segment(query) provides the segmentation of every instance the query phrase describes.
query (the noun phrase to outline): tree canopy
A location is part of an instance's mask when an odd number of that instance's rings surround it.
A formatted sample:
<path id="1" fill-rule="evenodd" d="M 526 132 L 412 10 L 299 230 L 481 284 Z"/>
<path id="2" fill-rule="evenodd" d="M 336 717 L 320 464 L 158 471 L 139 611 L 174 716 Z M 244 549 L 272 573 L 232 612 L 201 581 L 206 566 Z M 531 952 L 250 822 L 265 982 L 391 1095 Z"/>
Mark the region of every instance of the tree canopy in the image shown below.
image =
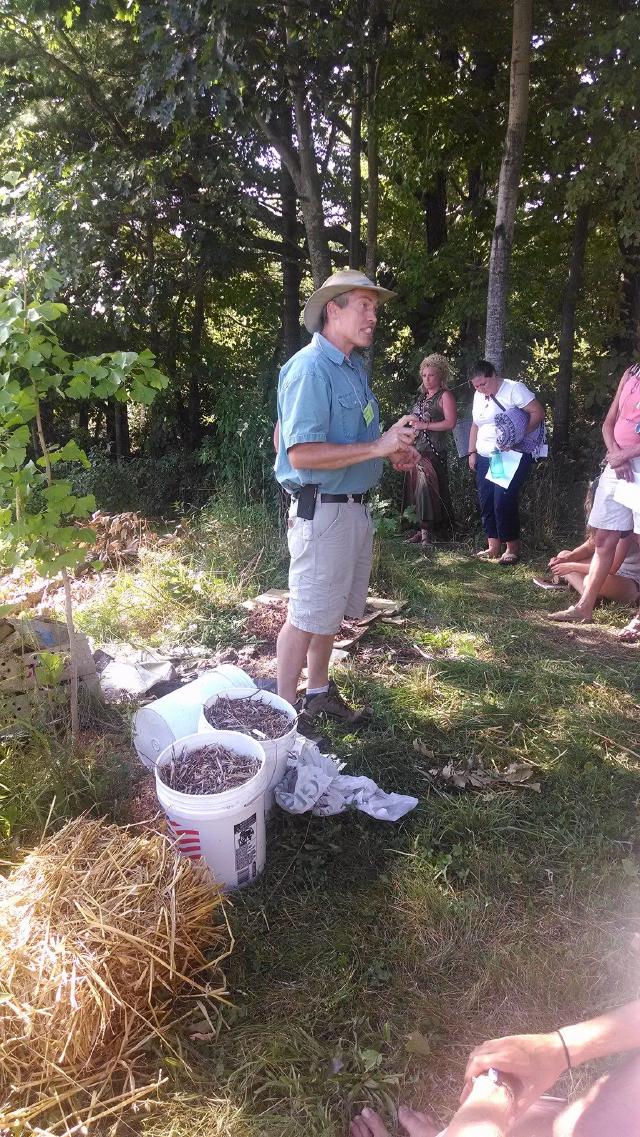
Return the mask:
<path id="1" fill-rule="evenodd" d="M 135 413 L 108 396 L 91 410 L 54 400 L 48 412 L 60 444 L 77 434 L 98 451 L 125 458 L 133 449 L 155 457 L 179 450 L 221 470 L 243 448 L 263 468 L 278 367 L 301 344 L 300 311 L 307 294 L 338 266 L 366 267 L 400 295 L 385 317 L 374 364 L 386 410 L 402 409 L 416 381 L 416 362 L 427 349 L 447 351 L 463 377 L 470 360 L 483 352 L 489 258 L 509 104 L 512 10 L 483 0 L 392 0 L 315 0 L 206 0 L 198 5 L 107 2 L 85 5 L 4 0 L 0 4 L 0 146 L 3 169 L 11 174 L 1 207 L 0 258 L 16 254 L 16 210 L 9 185 L 26 187 L 19 204 L 22 253 L 31 275 L 60 274 L 61 335 L 69 349 L 81 354 L 149 349 L 171 381 L 149 410 Z M 504 342 L 504 373 L 524 373 L 548 402 L 556 404 L 557 443 L 578 446 L 626 361 L 640 348 L 640 209 L 637 74 L 640 51 L 640 13 L 632 0 L 600 0 L 588 5 L 544 0 L 533 5 L 528 113 L 513 237 Z"/>

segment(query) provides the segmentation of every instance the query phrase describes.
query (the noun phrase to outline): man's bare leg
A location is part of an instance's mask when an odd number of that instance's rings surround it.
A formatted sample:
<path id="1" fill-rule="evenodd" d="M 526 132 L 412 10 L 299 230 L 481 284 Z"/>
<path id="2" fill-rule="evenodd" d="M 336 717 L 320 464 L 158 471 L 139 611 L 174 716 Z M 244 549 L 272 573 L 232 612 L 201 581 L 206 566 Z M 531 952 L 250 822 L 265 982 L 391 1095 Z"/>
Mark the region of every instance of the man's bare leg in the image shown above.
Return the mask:
<path id="1" fill-rule="evenodd" d="M 610 571 L 619 539 L 619 532 L 611 530 L 597 530 L 595 537 L 595 551 L 585 581 L 581 597 L 575 605 L 570 608 L 557 613 L 550 613 L 548 619 L 559 621 L 569 621 L 573 619 L 583 622 L 590 622 L 593 614 L 593 609 L 600 593 L 603 584 Z"/>
<path id="2" fill-rule="evenodd" d="M 313 634 L 307 653 L 308 674 L 307 687 L 311 690 L 317 690 L 327 686 L 329 682 L 329 671 L 330 659 L 335 636 L 333 634 L 327 635 Z"/>
<path id="3" fill-rule="evenodd" d="M 277 642 L 277 686 L 279 695 L 293 705 L 297 699 L 297 687 L 301 672 L 307 658 L 307 654 L 314 634 L 297 628 L 290 623 L 287 618 L 279 634 Z"/>

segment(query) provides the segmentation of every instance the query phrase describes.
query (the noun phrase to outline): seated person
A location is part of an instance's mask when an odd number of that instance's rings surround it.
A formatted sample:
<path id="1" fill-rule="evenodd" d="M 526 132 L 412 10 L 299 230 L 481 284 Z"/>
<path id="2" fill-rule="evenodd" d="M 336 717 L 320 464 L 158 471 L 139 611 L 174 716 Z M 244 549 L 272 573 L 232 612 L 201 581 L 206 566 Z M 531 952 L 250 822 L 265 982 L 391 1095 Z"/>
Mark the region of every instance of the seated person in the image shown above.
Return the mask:
<path id="1" fill-rule="evenodd" d="M 570 1103 L 542 1097 L 563 1073 L 588 1061 L 640 1048 L 640 999 L 595 1018 L 543 1034 L 511 1036 L 486 1042 L 472 1052 L 466 1068 L 462 1104 L 441 1134 L 427 1115 L 401 1106 L 398 1117 L 403 1130 L 411 1137 L 519 1137 L 636 1137 L 640 1132 L 640 1056 L 636 1054 L 599 1079 Z M 374 1110 L 364 1109 L 351 1123 L 351 1137 L 390 1137 L 383 1121 Z"/>
<path id="2" fill-rule="evenodd" d="M 640 539 L 632 532 L 626 531 L 620 535 L 615 551 L 614 559 L 609 573 L 600 586 L 598 598 L 617 601 L 622 604 L 637 604 L 640 597 Z M 534 583 L 543 588 L 559 587 L 565 582 L 581 595 L 595 549 L 593 535 L 590 533 L 582 544 L 571 550 L 563 550 L 550 559 L 548 565 L 553 574 L 550 581 L 534 577 Z"/>
<path id="3" fill-rule="evenodd" d="M 615 549 L 613 562 L 607 575 L 599 586 L 598 597 L 616 601 L 623 604 L 637 604 L 640 600 L 640 537 L 631 529 L 621 531 Z M 585 541 L 573 550 L 563 550 L 549 560 L 548 566 L 553 574 L 550 580 L 534 577 L 534 583 L 543 588 L 561 587 L 566 581 L 581 597 L 596 549 L 595 537 L 597 532 L 587 524 Z M 596 478 L 590 484 L 584 503 L 585 517 L 589 519 L 600 478 Z"/>

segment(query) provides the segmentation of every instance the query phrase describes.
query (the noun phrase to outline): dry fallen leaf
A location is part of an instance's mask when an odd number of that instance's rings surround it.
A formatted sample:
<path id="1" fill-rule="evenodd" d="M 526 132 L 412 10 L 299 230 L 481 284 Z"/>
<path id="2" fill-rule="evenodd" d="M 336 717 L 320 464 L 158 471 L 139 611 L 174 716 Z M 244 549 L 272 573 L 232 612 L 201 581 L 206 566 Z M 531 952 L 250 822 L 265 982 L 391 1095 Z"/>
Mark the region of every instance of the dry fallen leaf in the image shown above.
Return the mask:
<path id="1" fill-rule="evenodd" d="M 417 751 L 420 754 L 426 757 L 433 758 L 435 757 L 435 752 L 427 747 L 426 744 L 419 739 L 414 739 L 413 744 L 413 749 Z"/>
<path id="2" fill-rule="evenodd" d="M 431 768 L 428 773 L 434 778 L 460 789 L 470 787 L 481 790 L 494 790 L 506 786 L 526 788 L 538 793 L 542 790 L 540 783 L 531 781 L 535 769 L 528 764 L 512 762 L 504 772 L 485 769 L 481 759 L 471 759 L 455 764 L 451 761 L 441 768 Z M 415 740 L 413 747 L 421 753 L 426 753 L 420 749 L 422 744 Z"/>
<path id="3" fill-rule="evenodd" d="M 431 1055 L 431 1047 L 428 1038 L 418 1031 L 414 1031 L 409 1034 L 406 1039 L 404 1045 L 404 1049 L 411 1054 L 427 1057 Z"/>

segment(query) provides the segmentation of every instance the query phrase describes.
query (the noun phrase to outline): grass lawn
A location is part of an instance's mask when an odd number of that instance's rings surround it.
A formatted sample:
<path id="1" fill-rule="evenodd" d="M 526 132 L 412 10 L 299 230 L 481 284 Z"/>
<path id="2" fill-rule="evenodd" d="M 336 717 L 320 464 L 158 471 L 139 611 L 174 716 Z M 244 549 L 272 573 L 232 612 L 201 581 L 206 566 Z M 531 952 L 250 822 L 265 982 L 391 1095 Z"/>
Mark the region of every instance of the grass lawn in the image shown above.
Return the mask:
<path id="1" fill-rule="evenodd" d="M 184 1064 L 169 1061 L 169 1101 L 143 1123 L 147 1134 L 224 1134 L 233 1137 L 339 1137 L 354 1106 L 374 1102 L 389 1110 L 399 1099 L 433 1107 L 446 1120 L 458 1094 L 467 1053 L 480 1040 L 507 1032 L 551 1028 L 638 994 L 640 960 L 633 935 L 640 929 L 640 894 L 637 853 L 640 744 L 637 739 L 640 650 L 617 644 L 610 628 L 629 618 L 620 608 L 600 612 L 595 627 L 552 627 L 542 617 L 563 595 L 541 593 L 530 584 L 530 567 L 504 570 L 445 548 L 427 560 L 389 541 L 377 567 L 376 587 L 409 600 L 405 625 L 377 625 L 339 676 L 345 694 L 372 703 L 376 720 L 359 734 L 332 733 L 333 746 L 351 773 L 369 774 L 385 788 L 419 795 L 419 807 L 401 823 L 390 826 L 353 813 L 330 819 L 279 816 L 270 824 L 267 871 L 256 887 L 235 897 L 230 915 L 237 944 L 227 972 L 236 1007 L 226 1013 L 216 1040 L 183 1041 Z M 525 787 L 487 792 L 445 790 L 427 772 L 450 761 L 479 759 L 489 768 L 523 760 L 535 764 L 540 793 Z"/>

